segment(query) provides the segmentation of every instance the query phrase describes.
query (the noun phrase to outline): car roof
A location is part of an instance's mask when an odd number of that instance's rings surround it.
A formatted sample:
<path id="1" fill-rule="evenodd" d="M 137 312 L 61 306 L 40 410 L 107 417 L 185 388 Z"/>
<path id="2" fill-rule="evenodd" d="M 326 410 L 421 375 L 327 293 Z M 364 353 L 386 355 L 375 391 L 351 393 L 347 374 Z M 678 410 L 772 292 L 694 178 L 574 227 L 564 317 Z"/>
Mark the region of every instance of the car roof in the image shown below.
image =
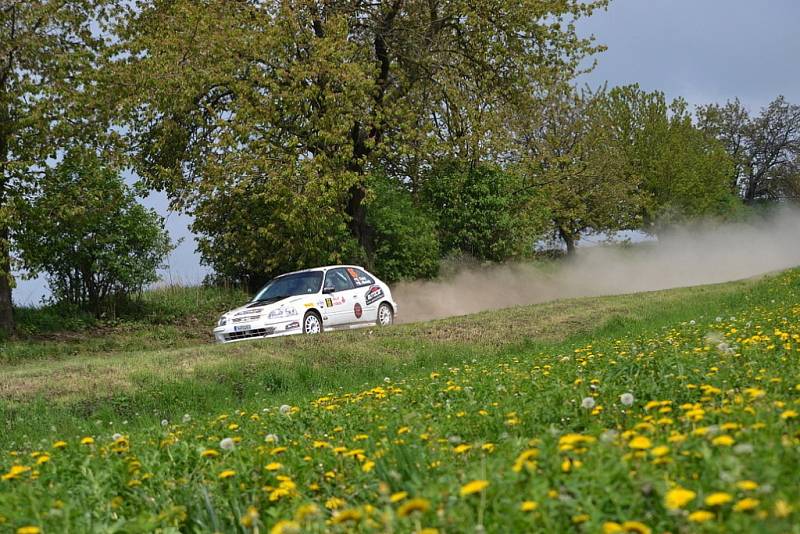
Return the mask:
<path id="1" fill-rule="evenodd" d="M 289 272 L 279 275 L 280 276 L 284 276 L 292 274 L 302 273 L 304 272 L 321 271 L 325 272 L 332 269 L 339 268 L 356 268 L 365 271 L 364 267 L 358 265 L 341 264 L 337 265 L 332 265 L 310 268 Z"/>

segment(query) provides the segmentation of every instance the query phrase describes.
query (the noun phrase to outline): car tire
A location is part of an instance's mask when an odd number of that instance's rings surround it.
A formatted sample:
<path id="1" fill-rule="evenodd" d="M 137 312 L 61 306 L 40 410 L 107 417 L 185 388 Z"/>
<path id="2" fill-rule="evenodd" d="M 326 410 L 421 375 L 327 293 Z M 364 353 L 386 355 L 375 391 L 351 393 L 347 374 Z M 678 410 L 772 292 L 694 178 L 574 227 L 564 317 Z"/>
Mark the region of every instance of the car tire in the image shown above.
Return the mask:
<path id="1" fill-rule="evenodd" d="M 388 326 L 393 324 L 394 318 L 394 312 L 390 304 L 384 302 L 379 305 L 377 316 L 377 324 L 380 326 Z"/>
<path id="2" fill-rule="evenodd" d="M 303 334 L 318 334 L 323 332 L 322 320 L 318 312 L 312 311 L 308 311 L 304 316 L 302 326 L 302 330 Z"/>

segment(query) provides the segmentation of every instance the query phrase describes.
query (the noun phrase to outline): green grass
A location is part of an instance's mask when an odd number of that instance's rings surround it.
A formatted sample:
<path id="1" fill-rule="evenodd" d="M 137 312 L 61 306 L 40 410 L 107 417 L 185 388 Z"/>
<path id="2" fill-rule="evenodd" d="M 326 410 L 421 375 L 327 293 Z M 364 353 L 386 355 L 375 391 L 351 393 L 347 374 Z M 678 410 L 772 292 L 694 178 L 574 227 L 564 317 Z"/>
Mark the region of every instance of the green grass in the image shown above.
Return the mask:
<path id="1" fill-rule="evenodd" d="M 800 466 L 797 419 L 790 416 L 800 397 L 797 349 L 800 343 L 800 272 L 718 285 L 603 298 L 576 299 L 390 328 L 261 341 L 222 346 L 198 343 L 219 310 L 203 312 L 208 322 L 200 327 L 176 314 L 164 324 L 141 320 L 113 327 L 115 339 L 107 350 L 91 335 L 69 340 L 19 340 L 0 362 L 0 417 L 5 423 L 0 449 L 18 451 L 16 456 L 0 456 L 0 474 L 16 463 L 39 470 L 38 479 L 0 480 L 0 513 L 14 529 L 31 523 L 53 529 L 149 531 L 158 528 L 200 531 L 271 528 L 278 519 L 293 519 L 311 533 L 337 529 L 406 531 L 430 525 L 446 532 L 524 530 L 597 531 L 607 522 L 641 521 L 658 531 L 735 530 L 794 531 L 799 496 L 794 476 Z M 686 511 L 666 511 L 663 497 L 677 485 L 696 493 Z M 716 490 L 732 495 L 734 503 L 707 507 L 702 500 Z M 489 487 L 473 495 L 459 495 L 459 489 L 472 479 L 487 480 Z M 414 496 L 430 509 L 404 515 L 398 507 Z M 689 521 L 688 511 L 709 510 L 714 518 L 702 524 Z M 589 436 L 586 442 L 561 451 L 570 432 Z M 287 450 L 276 455 L 263 436 L 275 433 Z M 758 501 L 753 511 L 732 510 L 748 494 Z M 790 336 L 787 341 L 751 341 L 754 334 L 775 338 L 775 329 Z M 160 327 L 173 329 L 174 346 L 163 349 Z M 619 404 L 619 394 L 632 391 L 637 401 L 629 410 Z M 590 395 L 603 409 L 594 414 L 578 405 Z M 36 468 L 31 451 L 48 451 L 51 460 Z M 670 401 L 668 413 L 645 408 L 647 401 Z M 325 508 L 340 498 L 351 519 Z M 241 440 L 232 452 L 219 449 L 224 436 Z M 316 504 L 319 514 L 298 519 L 302 505 Z M 679 406 L 691 402 L 704 412 L 700 420 Z M 651 441 L 641 452 L 629 446 L 637 435 Z M 751 479 L 758 482 L 758 490 L 741 490 L 735 483 Z M 742 452 L 713 440 L 728 435 Z M 536 502 L 535 511 L 520 511 L 522 500 Z M 69 442 L 65 451 L 50 449 L 57 439 Z M 222 453 L 218 458 L 202 458 L 204 448 Z M 388 497 L 399 491 L 409 495 L 395 504 Z M 82 436 L 94 436 L 95 445 L 78 445 Z M 663 458 L 652 453 L 658 445 L 670 448 Z M 280 405 L 292 406 L 292 416 L 279 413 Z M 273 461 L 283 465 L 275 472 L 263 468 Z M 745 392 L 752 386 L 764 393 L 756 398 Z M 707 337 L 718 330 L 726 345 Z M 126 436 L 115 444 L 109 438 L 115 431 Z M 231 478 L 218 478 L 224 469 L 237 471 Z M 211 299 L 196 297 L 197 310 Z M 535 450 L 527 460 L 518 460 L 525 450 Z M 43 347 L 26 355 L 24 346 Z"/>

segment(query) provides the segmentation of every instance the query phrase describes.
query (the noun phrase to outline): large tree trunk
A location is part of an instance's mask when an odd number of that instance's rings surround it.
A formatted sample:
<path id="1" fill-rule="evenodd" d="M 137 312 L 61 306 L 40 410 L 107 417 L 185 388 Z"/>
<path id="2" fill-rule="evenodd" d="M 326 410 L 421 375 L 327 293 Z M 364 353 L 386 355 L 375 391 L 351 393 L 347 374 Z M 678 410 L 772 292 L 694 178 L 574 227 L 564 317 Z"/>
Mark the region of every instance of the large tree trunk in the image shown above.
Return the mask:
<path id="1" fill-rule="evenodd" d="M 0 334 L 4 333 L 8 335 L 13 334 L 15 327 L 13 316 L 12 303 L 12 284 L 10 258 L 10 252 L 8 244 L 9 231 L 7 227 L 2 227 L 0 230 Z"/>
<path id="2" fill-rule="evenodd" d="M 349 228 L 352 235 L 365 252 L 369 259 L 372 255 L 374 247 L 372 241 L 372 233 L 366 219 L 366 207 L 363 202 L 366 196 L 366 189 L 362 183 L 352 186 L 349 192 L 349 198 L 346 211 L 350 218 Z"/>
<path id="3" fill-rule="evenodd" d="M 566 245 L 567 251 L 567 257 L 573 257 L 576 249 L 576 240 L 574 235 L 566 229 L 559 227 L 558 231 L 560 236 Z"/>
<path id="4" fill-rule="evenodd" d="M 0 333 L 12 334 L 15 328 L 12 305 L 12 288 L 10 246 L 9 240 L 10 232 L 6 222 L 0 219 Z M 6 168 L 9 150 L 7 133 L 5 129 L 7 122 L 7 114 L 3 108 L 0 112 L 0 209 L 9 201 L 7 197 Z"/>

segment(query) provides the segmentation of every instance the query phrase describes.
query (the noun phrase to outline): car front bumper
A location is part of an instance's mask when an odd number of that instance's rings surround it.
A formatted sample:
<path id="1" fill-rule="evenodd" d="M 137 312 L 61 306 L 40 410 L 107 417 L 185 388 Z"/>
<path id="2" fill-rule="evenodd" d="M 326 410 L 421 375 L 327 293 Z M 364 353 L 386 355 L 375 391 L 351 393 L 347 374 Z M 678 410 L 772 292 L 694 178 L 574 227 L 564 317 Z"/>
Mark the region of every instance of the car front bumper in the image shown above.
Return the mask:
<path id="1" fill-rule="evenodd" d="M 284 321 L 264 323 L 238 324 L 227 324 L 223 326 L 216 327 L 213 332 L 216 341 L 220 343 L 227 343 L 252 339 L 284 336 L 288 335 L 299 334 L 302 332 L 301 323 L 301 319 L 294 318 Z"/>

